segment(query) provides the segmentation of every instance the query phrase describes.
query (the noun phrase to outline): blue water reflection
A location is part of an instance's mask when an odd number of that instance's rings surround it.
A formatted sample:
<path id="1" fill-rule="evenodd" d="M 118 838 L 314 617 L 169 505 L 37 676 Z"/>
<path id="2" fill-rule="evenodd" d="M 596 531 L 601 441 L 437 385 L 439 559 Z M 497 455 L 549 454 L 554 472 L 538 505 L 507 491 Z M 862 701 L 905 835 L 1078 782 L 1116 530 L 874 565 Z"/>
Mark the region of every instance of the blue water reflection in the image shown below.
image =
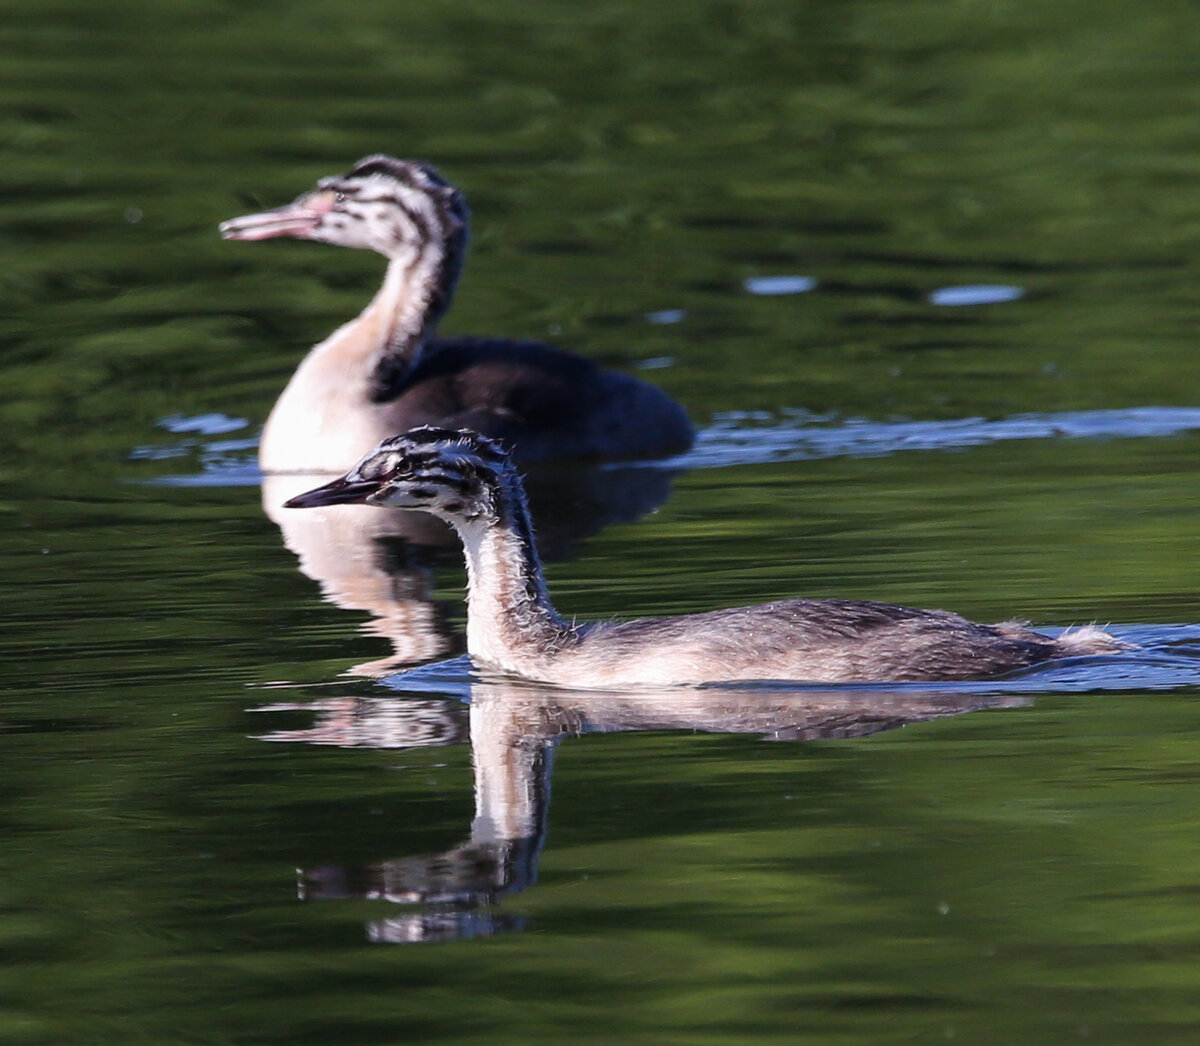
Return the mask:
<path id="1" fill-rule="evenodd" d="M 934 305 L 952 307 L 993 304 L 1015 301 L 1023 297 L 1025 292 L 1021 287 L 1004 285 L 967 285 L 940 288 L 931 292 L 928 296 L 929 302 Z"/>
<path id="2" fill-rule="evenodd" d="M 753 295 L 772 296 L 802 294 L 817 289 L 818 280 L 808 276 L 778 275 L 780 276 L 765 276 L 748 278 L 743 281 L 743 288 Z"/>
<path id="3" fill-rule="evenodd" d="M 913 420 L 883 421 L 815 416 L 804 408 L 775 413 L 726 411 L 698 431 L 695 447 L 684 454 L 662 460 L 600 466 L 610 470 L 665 468 L 669 470 L 729 467 L 776 461 L 816 460 L 844 456 L 880 456 L 912 451 L 949 450 L 1015 440 L 1060 439 L 1134 439 L 1170 436 L 1200 430 L 1200 408 L 1147 406 L 1105 410 L 1021 414 L 997 419 L 974 417 L 949 420 Z M 236 486 L 260 484 L 263 478 L 253 457 L 258 441 L 250 437 L 243 440 L 187 440 L 172 444 L 148 444 L 130 453 L 133 460 L 158 460 L 194 456 L 198 472 L 154 477 L 152 482 L 186 486 Z M 195 428 L 173 430 L 203 432 L 197 421 Z"/>

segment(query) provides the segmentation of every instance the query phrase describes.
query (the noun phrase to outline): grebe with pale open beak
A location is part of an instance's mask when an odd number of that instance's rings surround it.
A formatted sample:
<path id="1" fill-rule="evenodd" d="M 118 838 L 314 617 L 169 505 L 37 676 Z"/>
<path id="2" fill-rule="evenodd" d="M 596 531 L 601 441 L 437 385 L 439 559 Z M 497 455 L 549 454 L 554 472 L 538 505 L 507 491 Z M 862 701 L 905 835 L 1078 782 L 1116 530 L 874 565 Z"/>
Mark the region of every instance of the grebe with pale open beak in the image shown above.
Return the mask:
<path id="1" fill-rule="evenodd" d="M 364 311 L 309 351 L 273 408 L 260 439 L 259 464 L 268 472 L 345 472 L 366 447 L 393 433 L 424 424 L 471 429 L 501 440 L 523 462 L 557 459 L 627 459 L 669 455 L 689 448 L 694 434 L 685 412 L 663 391 L 629 375 L 608 371 L 581 357 L 538 342 L 485 338 L 437 338 L 436 327 L 451 303 L 468 241 L 467 209 L 461 194 L 427 165 L 378 155 L 364 158 L 344 175 L 325 178 L 290 205 L 229 220 L 219 228 L 226 239 L 251 240 L 286 237 L 373 250 L 389 259 L 384 284 Z"/>

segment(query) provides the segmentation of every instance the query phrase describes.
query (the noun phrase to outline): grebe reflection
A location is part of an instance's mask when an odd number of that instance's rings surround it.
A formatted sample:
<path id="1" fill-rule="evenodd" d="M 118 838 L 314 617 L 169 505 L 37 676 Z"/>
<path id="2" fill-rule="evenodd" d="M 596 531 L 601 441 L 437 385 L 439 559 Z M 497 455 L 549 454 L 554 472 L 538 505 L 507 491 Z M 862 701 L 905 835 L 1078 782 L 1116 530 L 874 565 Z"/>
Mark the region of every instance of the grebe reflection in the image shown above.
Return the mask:
<path id="1" fill-rule="evenodd" d="M 367 932 L 372 941 L 412 943 L 488 935 L 520 929 L 523 922 L 496 905 L 503 898 L 535 884 L 538 860 L 548 834 L 551 779 L 557 747 L 564 738 L 594 733 L 658 730 L 760 735 L 769 740 L 798 741 L 866 736 L 917 722 L 993 707 L 1027 705 L 1028 697 L 1004 693 L 867 689 L 817 690 L 741 687 L 652 691 L 630 694 L 566 691 L 519 683 L 475 681 L 471 684 L 469 704 L 448 697 L 337 697 L 265 706 L 260 712 L 308 711 L 318 716 L 312 727 L 268 733 L 262 739 L 370 749 L 406 749 L 470 743 L 474 778 L 475 812 L 467 837 L 448 850 L 386 859 L 365 865 L 321 864 L 299 870 L 299 897 L 308 901 L 359 898 L 389 901 L 405 908 L 397 914 L 369 922 Z"/>

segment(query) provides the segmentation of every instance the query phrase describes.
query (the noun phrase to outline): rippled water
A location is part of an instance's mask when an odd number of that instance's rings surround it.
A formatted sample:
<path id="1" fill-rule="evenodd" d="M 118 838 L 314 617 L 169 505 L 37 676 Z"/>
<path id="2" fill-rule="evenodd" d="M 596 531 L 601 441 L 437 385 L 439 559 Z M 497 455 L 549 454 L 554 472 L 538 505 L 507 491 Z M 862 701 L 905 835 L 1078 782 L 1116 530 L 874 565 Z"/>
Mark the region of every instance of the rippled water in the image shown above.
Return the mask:
<path id="1" fill-rule="evenodd" d="M 0 373 L 0 550 L 5 562 L 0 639 L 0 1043 L 774 1042 L 1193 1043 L 1197 1036 L 1200 606 L 1197 474 L 1200 379 L 1194 360 L 1198 145 L 1191 115 L 1198 14 L 1180 5 L 781 3 L 483 7 L 466 3 L 65 3 L 12 9 L 3 26 Z M 360 309 L 382 274 L 378 259 L 308 244 L 223 244 L 214 226 L 380 150 L 432 160 L 467 193 L 475 215 L 471 259 L 446 331 L 547 338 L 662 385 L 688 407 L 700 433 L 694 450 L 668 461 L 533 472 L 529 481 L 556 603 L 583 619 L 685 612 L 809 593 L 945 607 L 985 620 L 1021 616 L 1050 631 L 1097 620 L 1138 647 L 1125 655 L 1062 662 L 979 684 L 832 688 L 764 685 L 634 695 L 575 693 L 477 677 L 463 658 L 462 564 L 441 532 L 412 534 L 383 511 L 334 527 L 305 512 L 272 521 L 263 511 L 254 451 L 261 422 L 303 350 Z"/>

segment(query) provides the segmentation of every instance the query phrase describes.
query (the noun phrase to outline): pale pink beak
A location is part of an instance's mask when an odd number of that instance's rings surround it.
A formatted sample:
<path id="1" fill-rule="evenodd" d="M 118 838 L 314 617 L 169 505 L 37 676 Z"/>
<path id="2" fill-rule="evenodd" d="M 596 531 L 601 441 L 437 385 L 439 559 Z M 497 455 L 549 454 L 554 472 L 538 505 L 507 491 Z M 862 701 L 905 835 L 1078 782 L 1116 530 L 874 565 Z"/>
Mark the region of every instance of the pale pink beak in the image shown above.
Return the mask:
<path id="1" fill-rule="evenodd" d="M 265 212 L 238 217 L 221 223 L 219 229 L 223 239 L 253 241 L 281 237 L 307 238 L 316 227 L 325 212 L 318 209 L 303 206 L 296 202 Z"/>

